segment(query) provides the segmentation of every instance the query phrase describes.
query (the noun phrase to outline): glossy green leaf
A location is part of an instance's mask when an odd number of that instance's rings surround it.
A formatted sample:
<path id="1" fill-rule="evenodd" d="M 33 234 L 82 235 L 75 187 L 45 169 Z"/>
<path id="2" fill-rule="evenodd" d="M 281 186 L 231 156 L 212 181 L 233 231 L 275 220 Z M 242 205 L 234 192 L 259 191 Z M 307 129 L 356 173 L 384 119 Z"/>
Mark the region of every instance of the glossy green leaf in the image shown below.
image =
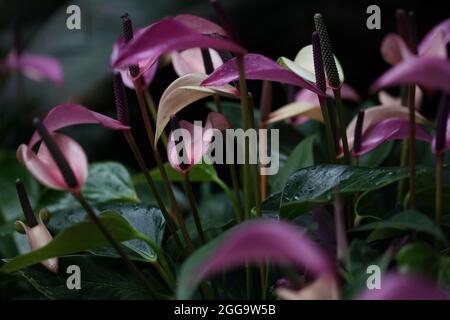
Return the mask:
<path id="1" fill-rule="evenodd" d="M 10 273 L 35 264 L 47 259 L 54 257 L 58 257 L 95 249 L 101 247 L 107 246 L 110 244 L 92 221 L 86 219 L 86 221 L 76 224 L 66 229 L 54 237 L 52 241 L 45 246 L 37 250 L 14 258 L 6 263 L 0 270 L 2 272 Z M 139 239 L 146 242 L 150 246 L 157 251 L 157 247 L 153 240 L 150 239 L 140 232 L 136 230 L 123 218 L 118 214 L 112 211 L 106 211 L 100 215 L 101 221 L 108 229 L 117 242 L 121 242 L 134 239 Z M 149 261 L 157 260 L 155 254 Z"/>
<path id="2" fill-rule="evenodd" d="M 408 244 L 401 248 L 397 253 L 395 257 L 398 267 L 399 271 L 407 273 L 418 273 L 430 276 L 437 274 L 437 270 L 439 266 L 441 255 L 438 253 L 431 247 L 424 243 L 420 242 L 418 243 L 414 243 Z"/>
<path id="3" fill-rule="evenodd" d="M 152 297 L 149 293 L 140 283 L 136 276 L 130 273 L 126 266 L 119 259 L 111 259 L 85 255 L 77 255 L 64 257 L 59 259 L 60 269 L 60 274 L 56 275 L 49 272 L 40 265 L 37 265 L 23 269 L 15 273 L 17 275 L 27 280 L 36 290 L 42 294 L 44 298 L 52 300 L 70 300 L 74 299 L 83 300 L 114 300 L 129 299 L 134 300 L 151 299 Z M 81 289 L 77 290 L 68 290 L 66 283 L 70 274 L 66 273 L 67 268 L 72 265 L 79 266 L 81 273 Z M 152 272 L 152 268 L 142 268 L 141 271 L 155 290 L 162 295 L 158 298 L 168 298 L 164 285 L 159 281 L 157 276 Z"/>
<path id="4" fill-rule="evenodd" d="M 325 202 L 330 200 L 333 188 L 339 184 L 341 193 L 350 193 L 361 192 L 379 189 L 408 176 L 408 169 L 399 167 L 384 167 L 376 168 L 356 167 L 341 165 L 320 165 L 299 170 L 290 176 L 282 192 L 280 212 L 284 217 L 291 217 L 302 213 L 310 209 L 312 203 Z M 432 172 L 433 168 L 421 167 L 417 167 L 417 174 L 418 176 L 428 172 Z"/>
<path id="5" fill-rule="evenodd" d="M 387 142 L 382 144 L 378 147 L 370 152 L 360 156 L 358 163 L 360 166 L 367 167 L 377 167 L 381 165 L 388 157 L 390 154 L 392 150 L 394 145 L 394 141 L 389 141 Z"/>
<path id="6" fill-rule="evenodd" d="M 350 230 L 354 232 L 359 231 L 364 231 L 378 229 L 391 229 L 410 230 L 427 233 L 441 240 L 446 241 L 446 239 L 442 231 L 439 226 L 434 223 L 435 222 L 422 213 L 415 211 L 411 210 L 407 210 L 396 214 L 388 218 L 375 222 L 366 224 Z"/>
<path id="7" fill-rule="evenodd" d="M 302 140 L 292 151 L 289 155 L 287 160 L 275 176 L 269 176 L 269 182 L 272 190 L 276 191 L 284 187 L 290 175 L 297 170 L 303 168 L 308 167 L 314 165 L 314 157 L 313 148 L 316 135 L 312 135 Z"/>
<path id="8" fill-rule="evenodd" d="M 94 206 L 114 202 L 130 202 L 135 203 L 139 201 L 130 176 L 126 168 L 118 162 L 100 162 L 89 165 L 89 174 L 86 182 L 82 189 L 83 194 L 89 203 Z M 75 200 L 70 193 L 48 190 L 42 197 L 39 202 L 39 207 L 46 207 L 51 211 L 66 209 L 71 209 L 80 207 L 79 203 Z"/>
<path id="9" fill-rule="evenodd" d="M 147 206 L 140 204 L 116 204 L 97 207 L 98 211 L 113 211 L 122 217 L 136 230 L 155 242 L 160 247 L 164 236 L 165 221 L 163 215 L 159 208 Z M 53 234 L 57 234 L 88 218 L 83 208 L 74 210 L 62 210 L 51 213 L 51 217 L 48 223 L 48 228 Z M 155 254 L 152 248 L 143 241 L 139 240 L 130 240 L 123 243 L 129 254 L 132 259 L 145 261 L 152 260 Z M 119 257 L 112 247 L 103 247 L 91 251 L 98 255 L 112 257 Z"/>

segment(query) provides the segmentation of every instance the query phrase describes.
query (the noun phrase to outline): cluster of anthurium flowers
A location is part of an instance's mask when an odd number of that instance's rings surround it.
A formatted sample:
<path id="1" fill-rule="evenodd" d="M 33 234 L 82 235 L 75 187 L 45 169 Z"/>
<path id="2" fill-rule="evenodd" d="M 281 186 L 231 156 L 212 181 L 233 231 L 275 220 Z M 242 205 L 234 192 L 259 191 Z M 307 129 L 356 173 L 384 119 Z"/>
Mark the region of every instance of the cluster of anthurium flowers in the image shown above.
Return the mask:
<path id="1" fill-rule="evenodd" d="M 342 99 L 358 101 L 360 96 L 345 82 L 343 69 L 334 55 L 323 18 L 320 14 L 314 16 L 316 31 L 312 32 L 311 44 L 301 49 L 293 61 L 282 56 L 277 62 L 260 54 L 248 53 L 240 44 L 232 26 L 217 1 L 210 1 L 218 11 L 222 26 L 200 17 L 186 14 L 165 18 L 142 29 L 133 30 L 129 15 L 122 16 L 123 34 L 114 45 L 111 56 L 117 112 L 116 120 L 77 104 L 64 104 L 53 107 L 42 120 L 34 119 L 36 130 L 28 143 L 20 146 L 17 151 L 18 159 L 38 181 L 47 187 L 72 193 L 132 272 L 147 286 L 152 286 L 129 258 L 83 196 L 82 188 L 88 175 L 87 155 L 77 141 L 57 131 L 70 125 L 98 124 L 106 128 L 122 132 L 146 179 L 166 219 L 168 228 L 177 245 L 188 257 L 196 248 L 186 226 L 158 149 L 160 138 L 167 149 L 167 159 L 184 177 L 184 185 L 200 240 L 203 244 L 209 240 L 203 229 L 195 197 L 190 186 L 189 171 L 201 160 L 211 141 L 210 128 L 225 129 L 232 126 L 222 113 L 220 98 L 241 99 L 243 129 L 255 128 L 252 99 L 246 88 L 246 80 L 264 80 L 259 127 L 284 120 L 299 126 L 308 118 L 324 123 L 330 162 L 350 164 L 352 156 L 356 160 L 388 140 L 409 140 L 410 153 L 414 151 L 413 143 L 416 139 L 429 142 L 437 160 L 438 187 L 436 219 L 439 223 L 442 207 L 442 154 L 450 148 L 450 127 L 448 123 L 450 84 L 450 63 L 447 57 L 446 45 L 450 39 L 450 20 L 446 20 L 434 28 L 417 47 L 413 45 L 413 18 L 399 12 L 399 18 L 406 22 L 401 35 L 388 35 L 382 45 L 383 58 L 394 66 L 374 82 L 374 90 L 401 84 L 405 95 L 400 99 L 381 91 L 379 95 L 380 105 L 363 110 L 346 126 Z M 261 218 L 261 202 L 266 196 L 266 184 L 257 167 L 246 163 L 243 167 L 242 203 L 238 179 L 233 179 L 237 219 L 243 224 L 225 235 L 221 244 L 215 252 L 210 252 L 201 266 L 180 277 L 189 277 L 189 288 L 183 288 L 181 298 L 188 298 L 200 283 L 213 275 L 251 263 L 261 266 L 261 288 L 267 288 L 265 262 L 287 264 L 306 271 L 314 277 L 311 284 L 299 288 L 291 280 L 281 279 L 275 291 L 282 299 L 339 299 L 341 295 L 338 263 L 346 255 L 347 247 L 339 192 L 335 193 L 335 214 L 338 255 L 333 260 L 322 248 L 304 235 L 302 231 L 288 223 Z M 446 294 L 424 279 L 389 272 L 383 279 L 382 290 L 361 292 L 359 299 L 447 298 Z M 218 110 L 209 114 L 199 139 L 186 142 L 189 162 L 180 164 L 173 134 L 166 136 L 165 129 L 170 122 L 173 129 L 183 128 L 192 133 L 196 125 L 177 118 L 177 114 L 194 102 L 207 97 L 213 97 Z M 135 92 L 153 158 L 161 176 L 169 205 L 164 203 L 146 164 L 144 156 L 136 144 L 129 122 L 125 86 Z M 46 245 L 52 238 L 45 226 L 43 214 L 36 220 L 22 184 L 16 184 L 27 223 L 19 224 L 26 233 L 32 250 Z M 167 87 L 157 107 L 148 89 L 158 68 L 158 60 L 164 55 L 169 55 L 178 78 Z M 434 138 L 423 125 L 428 121 L 419 113 L 422 92 L 417 86 L 427 90 L 441 90 L 443 95 Z M 301 88 L 292 102 L 271 112 L 270 91 L 271 82 L 278 82 Z M 30 75 L 30 64 L 17 50 L 4 64 Z M 57 257 L 41 262 L 50 270 L 57 273 Z M 408 161 L 411 171 L 410 192 L 414 193 L 414 159 Z M 204 286 L 199 286 L 205 298 L 208 293 Z M 43 70 L 50 70 L 41 64 Z M 40 142 L 38 150 L 33 149 Z"/>

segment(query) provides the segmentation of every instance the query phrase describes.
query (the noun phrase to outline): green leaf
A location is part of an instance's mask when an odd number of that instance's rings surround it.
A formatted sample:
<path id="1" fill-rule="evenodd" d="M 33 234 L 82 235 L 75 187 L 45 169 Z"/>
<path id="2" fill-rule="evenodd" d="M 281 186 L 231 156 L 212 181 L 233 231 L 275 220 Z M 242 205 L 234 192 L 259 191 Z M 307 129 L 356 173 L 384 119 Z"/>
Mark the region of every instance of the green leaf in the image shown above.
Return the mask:
<path id="1" fill-rule="evenodd" d="M 360 157 L 358 162 L 360 166 L 367 167 L 377 167 L 381 165 L 387 158 L 390 154 L 392 150 L 394 145 L 394 141 L 389 141 L 387 142 L 382 144 L 378 147 L 372 151 L 363 155 Z"/>
<path id="2" fill-rule="evenodd" d="M 35 264 L 50 258 L 68 255 L 109 245 L 109 243 L 93 222 L 89 220 L 74 225 L 66 229 L 57 235 L 52 241 L 42 248 L 14 258 L 6 263 L 0 270 L 2 272 L 10 273 Z M 156 251 L 158 250 L 156 244 L 150 239 L 136 230 L 123 218 L 118 214 L 111 211 L 106 211 L 100 215 L 100 219 L 109 231 L 116 241 L 121 242 L 134 239 L 139 239 L 144 241 Z M 153 255 L 152 261 L 156 260 L 156 255 Z"/>
<path id="3" fill-rule="evenodd" d="M 384 273 L 387 269 L 391 260 L 391 254 L 388 252 L 382 255 L 378 255 L 377 251 L 370 247 L 361 240 L 355 239 L 351 244 L 349 248 L 349 253 L 346 259 L 345 264 L 346 269 L 343 273 L 344 278 L 347 280 L 342 289 L 342 294 L 344 299 L 352 299 L 358 295 L 363 290 L 367 288 L 367 280 L 368 278 L 367 267 L 374 264 L 380 268 L 381 273 Z"/>
<path id="4" fill-rule="evenodd" d="M 192 274 L 201 263 L 214 252 L 223 239 L 225 234 L 224 234 L 214 239 L 198 249 L 191 255 L 186 259 L 182 266 L 179 274 L 177 291 L 176 294 L 176 298 L 182 300 L 189 299 L 196 290 L 196 283 L 192 283 Z"/>
<path id="5" fill-rule="evenodd" d="M 23 269 L 15 273 L 22 278 L 26 279 L 29 283 L 47 299 L 56 300 L 70 300 L 75 299 L 98 300 L 112 300 L 129 299 L 133 300 L 150 299 L 152 298 L 147 290 L 142 286 L 137 278 L 132 274 L 122 262 L 116 259 L 111 259 L 85 255 L 77 255 L 65 257 L 59 259 L 59 265 L 61 272 L 58 276 L 49 272 L 41 266 L 37 265 Z M 81 289 L 77 290 L 68 290 L 66 282 L 70 274 L 66 274 L 67 267 L 71 265 L 75 265 L 79 267 L 81 272 Z M 141 271 L 155 290 L 163 295 L 167 293 L 165 287 L 158 279 L 157 275 L 153 272 L 152 268 L 142 268 Z M 168 296 L 163 296 L 159 298 L 168 298 Z"/>
<path id="6" fill-rule="evenodd" d="M 231 124 L 233 128 L 243 128 L 242 123 L 241 104 L 238 102 L 229 101 L 221 100 L 221 104 L 224 116 L 226 117 Z M 255 126 L 258 126 L 260 117 L 259 113 L 259 109 L 254 109 Z M 206 107 L 212 111 L 217 111 L 216 103 L 212 102 L 206 103 Z"/>
<path id="7" fill-rule="evenodd" d="M 377 222 L 369 223 L 351 230 L 352 232 L 363 231 L 378 229 L 391 229 L 410 230 L 427 233 L 441 240 L 446 241 L 446 239 L 440 227 L 435 224 L 432 220 L 425 215 L 419 212 L 411 210 L 407 210 L 396 214 L 391 217 L 385 219 Z"/>
<path id="8" fill-rule="evenodd" d="M 94 206 L 114 202 L 131 202 L 135 203 L 139 201 L 135 190 L 132 183 L 131 178 L 126 168 L 118 162 L 101 162 L 89 165 L 89 172 L 87 180 L 82 189 L 83 194 L 89 203 Z M 42 197 L 39 203 L 40 207 L 47 207 L 51 212 L 57 210 L 79 208 L 79 204 L 70 193 L 48 190 Z"/>
<path id="9" fill-rule="evenodd" d="M 439 262 L 441 255 L 433 250 L 433 248 L 428 245 L 424 243 L 413 243 L 403 246 L 398 252 L 395 258 L 400 272 L 411 273 L 418 273 L 430 276 L 435 276 L 439 267 Z"/>
<path id="10" fill-rule="evenodd" d="M 107 205 L 97 207 L 98 211 L 113 211 L 122 217 L 136 230 L 155 242 L 160 247 L 164 236 L 165 221 L 163 215 L 159 208 L 155 207 L 147 206 L 140 204 L 120 204 L 118 205 Z M 57 234 L 74 225 L 88 219 L 84 209 L 77 209 L 75 210 L 62 210 L 51 213 L 51 217 L 48 223 L 48 228 L 53 234 Z M 151 247 L 141 240 L 130 240 L 122 243 L 128 250 L 130 257 L 135 260 L 139 260 L 148 261 L 153 259 L 155 253 Z M 94 254 L 110 257 L 119 257 L 112 247 L 106 247 L 93 250 Z"/>
<path id="11" fill-rule="evenodd" d="M 282 192 L 280 212 L 283 217 L 294 217 L 309 210 L 312 203 L 321 203 L 331 200 L 332 191 L 335 186 L 339 185 L 341 193 L 350 193 L 361 192 L 379 189 L 385 186 L 404 178 L 408 177 L 408 169 L 400 167 L 384 167 L 376 168 L 356 167 L 341 165 L 320 165 L 299 170 L 290 176 Z M 417 167 L 417 175 L 432 172 L 433 168 L 421 167 Z"/>
<path id="12" fill-rule="evenodd" d="M 290 175 L 297 170 L 303 168 L 314 165 L 314 157 L 313 148 L 316 135 L 312 135 L 302 140 L 291 152 L 287 161 L 275 176 L 269 176 L 269 182 L 271 189 L 275 191 L 283 188 L 287 181 Z"/>

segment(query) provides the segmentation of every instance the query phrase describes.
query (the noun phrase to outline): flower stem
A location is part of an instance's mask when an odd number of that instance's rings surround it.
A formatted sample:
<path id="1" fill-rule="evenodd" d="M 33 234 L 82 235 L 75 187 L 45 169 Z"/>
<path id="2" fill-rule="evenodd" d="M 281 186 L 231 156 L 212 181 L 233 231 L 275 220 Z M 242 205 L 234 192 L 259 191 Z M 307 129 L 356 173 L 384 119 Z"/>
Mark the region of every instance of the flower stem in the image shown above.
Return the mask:
<path id="1" fill-rule="evenodd" d="M 142 285 L 146 288 L 153 297 L 157 296 L 152 287 L 145 277 L 132 261 L 130 260 L 125 252 L 120 245 L 114 238 L 109 231 L 96 214 L 94 210 L 86 200 L 80 191 L 72 193 L 73 195 L 85 210 L 91 220 L 98 228 L 117 253 L 121 258 L 130 270 L 139 280 Z"/>
<path id="2" fill-rule="evenodd" d="M 253 111 L 250 107 L 248 101 L 248 94 L 245 76 L 244 60 L 242 55 L 237 55 L 237 62 L 239 73 L 239 86 L 241 105 L 241 113 L 244 130 L 247 130 L 255 125 L 250 122 L 253 118 Z M 249 154 L 249 139 L 245 139 L 244 144 L 244 150 L 245 158 L 243 166 L 244 202 L 244 213 L 246 219 L 250 219 L 251 201 L 250 186 Z M 253 278 L 252 271 L 249 265 L 246 265 L 246 278 L 247 298 L 250 299 L 253 297 Z"/>
<path id="3" fill-rule="evenodd" d="M 408 97 L 409 119 L 409 135 L 408 139 L 409 143 L 409 156 L 408 160 L 409 170 L 409 182 L 410 204 L 410 208 L 414 210 L 416 203 L 416 184 L 415 159 L 416 151 L 415 144 L 416 140 L 415 109 L 415 85 L 410 85 L 408 91 Z"/>
<path id="4" fill-rule="evenodd" d="M 239 73 L 239 87 L 241 104 L 241 108 L 242 124 L 245 131 L 250 127 L 248 117 L 252 111 L 249 107 L 248 102 L 247 87 L 245 77 L 245 73 L 243 57 L 242 55 L 237 56 L 237 61 Z M 247 138 L 244 142 L 244 153 L 245 157 L 243 167 L 243 178 L 244 200 L 244 214 L 246 220 L 250 218 L 251 203 L 250 190 L 250 180 L 249 176 L 250 172 L 249 165 L 249 142 Z"/>
<path id="5" fill-rule="evenodd" d="M 238 222 L 242 221 L 244 218 L 244 213 L 242 209 L 242 206 L 240 192 L 239 182 L 236 165 L 235 166 L 234 162 L 229 165 L 229 169 L 232 182 L 233 188 L 235 195 L 236 204 L 237 208 L 234 209 L 239 211 L 236 211 L 238 215 Z M 223 110 L 221 105 L 221 101 L 220 96 L 216 95 L 214 95 L 214 100 L 216 105 L 217 111 L 223 115 L 224 115 Z M 227 144 L 226 139 L 226 134 L 223 134 L 225 145 Z"/>
<path id="6" fill-rule="evenodd" d="M 436 224 L 440 225 L 443 208 L 443 167 L 444 157 L 442 152 L 440 152 L 436 154 L 436 177 L 435 175 L 436 183 L 435 208 L 435 220 Z"/>
<path id="7" fill-rule="evenodd" d="M 261 201 L 265 200 L 267 196 L 267 177 L 265 164 L 266 162 L 266 155 L 267 151 L 266 148 L 267 142 L 266 135 L 262 134 L 262 130 L 268 129 L 267 128 L 266 122 L 269 116 L 270 112 L 272 108 L 272 95 L 273 97 L 272 82 L 270 81 L 264 80 L 262 84 L 262 89 L 260 107 L 260 116 L 259 127 L 260 131 L 259 138 L 259 143 L 261 162 Z"/>
<path id="8" fill-rule="evenodd" d="M 255 202 L 255 209 L 256 215 L 257 217 L 261 217 L 261 192 L 260 194 L 261 186 L 260 172 L 259 170 L 258 161 L 256 161 L 256 163 L 251 165 L 252 173 L 252 177 L 254 186 Z M 255 127 L 254 122 L 255 124 L 253 110 L 254 109 L 253 102 L 253 98 L 249 95 L 248 102 L 249 108 L 252 112 L 249 112 L 249 119 L 250 123 L 249 127 L 250 129 L 254 129 Z M 256 154 L 256 159 L 258 159 L 257 155 Z M 258 155 L 258 151 L 257 149 L 257 153 Z"/>
<path id="9" fill-rule="evenodd" d="M 202 227 L 198 208 L 194 194 L 190 183 L 189 176 L 189 172 L 187 172 L 183 174 L 185 192 L 188 197 L 194 220 L 197 231 L 202 244 L 206 244 L 206 239 L 205 234 Z"/>
<path id="10" fill-rule="evenodd" d="M 148 89 L 144 91 L 146 103 L 149 109 L 153 122 L 156 123 L 157 119 L 157 110 L 155 102 L 149 90 L 150 89 Z M 161 135 L 161 138 L 163 142 L 164 147 L 167 148 L 168 139 L 166 134 L 164 130 Z"/>
<path id="11" fill-rule="evenodd" d="M 336 153 L 337 147 L 335 144 L 335 139 L 333 139 L 333 132 L 332 130 L 330 117 L 328 112 L 328 108 L 326 100 L 326 97 L 324 97 L 318 96 L 318 97 L 320 104 L 322 115 L 323 115 L 326 134 L 328 151 L 330 159 L 330 163 L 336 163 Z"/>
<path id="12" fill-rule="evenodd" d="M 342 141 L 344 154 L 345 163 L 350 164 L 350 154 L 348 145 L 348 141 L 346 133 L 346 123 L 344 117 L 344 110 L 342 101 L 341 96 L 340 88 L 338 89 L 334 89 L 333 91 L 336 103 L 337 110 L 338 126 L 339 134 Z"/>
<path id="13" fill-rule="evenodd" d="M 146 106 L 143 92 L 141 84 L 138 77 L 138 79 L 133 80 L 133 81 L 138 101 L 139 108 L 143 119 L 146 131 L 152 150 L 157 166 L 160 172 L 164 187 L 169 199 L 171 209 L 177 219 L 178 224 L 182 233 L 184 239 L 187 245 L 188 253 L 189 254 L 193 252 L 194 248 L 193 244 L 188 232 L 179 207 L 174 195 L 173 191 L 163 164 L 155 143 L 155 137 Z"/>
<path id="14" fill-rule="evenodd" d="M 167 210 L 163 201 L 149 172 L 149 170 L 137 145 L 135 140 L 131 132 L 127 130 L 122 131 L 130 147 L 136 160 L 137 161 L 144 176 L 154 196 L 159 207 L 160 208 L 167 223 L 168 228 L 171 234 L 174 239 L 177 246 L 180 250 L 180 252 L 183 252 L 183 246 L 178 236 L 174 222 L 176 222 L 176 218 L 171 215 Z"/>

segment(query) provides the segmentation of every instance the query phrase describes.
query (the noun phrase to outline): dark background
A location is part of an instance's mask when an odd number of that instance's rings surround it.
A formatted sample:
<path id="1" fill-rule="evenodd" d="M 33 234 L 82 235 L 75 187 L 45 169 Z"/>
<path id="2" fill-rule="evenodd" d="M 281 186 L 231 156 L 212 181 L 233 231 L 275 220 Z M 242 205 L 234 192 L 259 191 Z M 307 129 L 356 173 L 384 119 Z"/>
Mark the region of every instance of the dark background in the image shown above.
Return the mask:
<path id="1" fill-rule="evenodd" d="M 109 68 L 109 57 L 113 42 L 120 33 L 120 15 L 125 11 L 131 14 L 135 27 L 147 25 L 165 16 L 186 13 L 196 14 L 218 21 L 207 0 L 182 0 L 120 1 L 116 0 L 68 1 L 49 0 L 45 1 L 0 1 L 1 20 L 0 25 L 0 57 L 5 56 L 12 46 L 11 21 L 17 16 L 21 22 L 25 51 L 48 54 L 58 57 L 63 63 L 65 84 L 60 89 L 48 84 L 25 82 L 25 90 L 18 99 L 15 87 L 15 77 L 0 74 L 0 149 L 8 149 L 14 152 L 18 145 L 27 141 L 32 133 L 31 118 L 37 115 L 41 116 L 53 106 L 66 102 L 79 102 L 97 111 L 114 116 L 114 107 L 111 86 L 111 72 Z M 433 26 L 450 15 L 444 1 L 342 1 L 222 0 L 238 31 L 243 44 L 249 51 L 262 54 L 276 60 L 280 56 L 294 58 L 299 49 L 310 43 L 311 33 L 314 29 L 313 14 L 320 11 L 325 17 L 335 52 L 344 69 L 347 83 L 356 88 L 363 99 L 370 98 L 368 87 L 388 66 L 382 60 L 379 50 L 382 37 L 395 30 L 395 9 L 400 8 L 414 10 L 417 14 L 419 40 Z M 123 139 L 119 133 L 92 126 L 68 130 L 86 149 L 90 160 L 118 160 L 134 167 L 134 162 Z M 164 66 L 158 73 L 152 85 L 152 92 L 156 100 L 175 77 L 171 66 Z M 82 31 L 70 31 L 65 27 L 66 9 L 69 4 L 79 4 L 82 14 Z M 380 5 L 382 21 L 381 30 L 367 30 L 366 25 L 366 7 L 372 4 Z M 204 117 L 206 113 L 199 103 L 182 113 L 182 117 L 190 119 Z M 138 114 L 133 112 L 132 124 L 141 144 L 145 143 L 145 135 Z M 274 107 L 280 107 L 285 101 L 285 87 L 276 85 Z M 249 87 L 258 102 L 260 82 L 252 81 Z M 136 109 L 133 93 L 128 91 L 131 108 Z"/>

